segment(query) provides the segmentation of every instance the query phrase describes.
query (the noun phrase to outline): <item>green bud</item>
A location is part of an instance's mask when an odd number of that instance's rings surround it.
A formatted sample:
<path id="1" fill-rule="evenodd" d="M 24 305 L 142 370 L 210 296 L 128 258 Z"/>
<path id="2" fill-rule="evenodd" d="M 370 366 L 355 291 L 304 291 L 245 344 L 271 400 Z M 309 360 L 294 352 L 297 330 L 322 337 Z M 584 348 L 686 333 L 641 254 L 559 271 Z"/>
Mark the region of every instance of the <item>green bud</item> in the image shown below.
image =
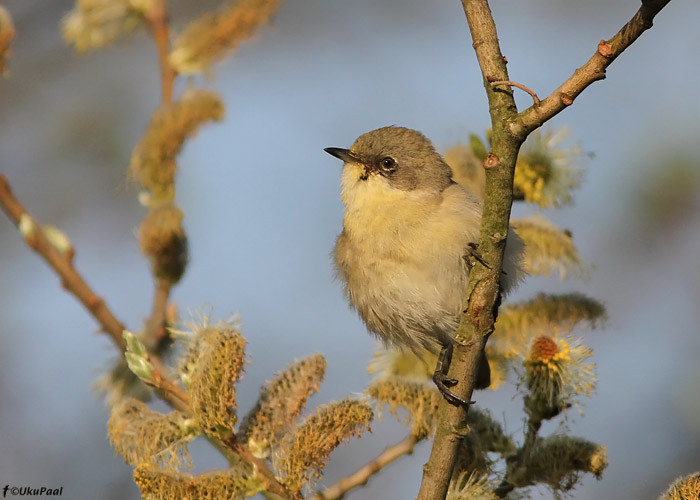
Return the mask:
<path id="1" fill-rule="evenodd" d="M 124 340 L 127 346 L 127 351 L 141 357 L 148 358 L 148 352 L 144 344 L 138 339 L 136 335 L 131 332 L 127 330 L 123 330 L 123 336 Z"/>
<path id="2" fill-rule="evenodd" d="M 153 383 L 153 367 L 149 361 L 145 358 L 131 352 L 126 352 L 125 357 L 129 369 L 143 381 L 147 383 Z"/>

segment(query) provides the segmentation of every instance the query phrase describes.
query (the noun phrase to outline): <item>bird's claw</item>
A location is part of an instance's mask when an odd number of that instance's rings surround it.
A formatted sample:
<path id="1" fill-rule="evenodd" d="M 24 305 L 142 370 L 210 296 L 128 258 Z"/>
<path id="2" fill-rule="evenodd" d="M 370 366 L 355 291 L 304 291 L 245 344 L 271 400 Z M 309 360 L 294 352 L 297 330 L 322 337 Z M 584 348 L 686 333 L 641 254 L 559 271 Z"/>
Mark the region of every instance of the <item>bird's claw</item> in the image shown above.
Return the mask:
<path id="1" fill-rule="evenodd" d="M 473 258 L 480 263 L 490 270 L 491 266 L 485 261 L 478 250 L 478 243 L 469 242 L 467 246 L 467 254 L 463 256 L 470 270 L 473 266 L 470 259 Z"/>
<path id="2" fill-rule="evenodd" d="M 433 376 L 433 380 L 436 386 L 447 402 L 455 406 L 461 406 L 465 408 L 476 402 L 467 400 L 453 393 L 449 388 L 457 384 L 458 381 L 447 377 L 443 373 L 436 372 Z"/>

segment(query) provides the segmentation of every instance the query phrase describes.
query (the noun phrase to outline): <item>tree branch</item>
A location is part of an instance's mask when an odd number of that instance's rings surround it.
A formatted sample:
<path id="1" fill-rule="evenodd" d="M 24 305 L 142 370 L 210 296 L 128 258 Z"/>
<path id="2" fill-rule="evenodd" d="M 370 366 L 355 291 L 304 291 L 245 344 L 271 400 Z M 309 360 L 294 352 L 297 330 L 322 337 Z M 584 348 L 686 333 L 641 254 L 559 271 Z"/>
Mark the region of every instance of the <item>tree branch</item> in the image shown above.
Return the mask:
<path id="1" fill-rule="evenodd" d="M 169 60 L 170 47 L 168 14 L 165 0 L 159 0 L 153 3 L 153 7 L 146 17 L 156 45 L 161 76 L 161 102 L 163 105 L 171 103 L 176 72 Z M 163 339 L 167 336 L 166 311 L 172 285 L 171 281 L 155 278 L 155 286 L 152 304 L 152 313 L 146 324 L 144 339 L 150 349 L 157 349 Z"/>
<path id="2" fill-rule="evenodd" d="M 479 249 L 482 256 L 489 264 L 488 268 L 477 262 L 470 272 L 465 301 L 468 305 L 461 317 L 455 337 L 455 346 L 448 376 L 460 382 L 451 390 L 469 401 L 475 384 L 479 361 L 489 335 L 493 330 L 499 297 L 499 282 L 513 196 L 512 190 L 515 161 L 522 139 L 512 136 L 506 128 L 507 120 L 518 113 L 512 93 L 492 88 L 491 81 L 509 81 L 505 60 L 500 50 L 495 24 L 487 0 L 462 0 L 489 102 L 492 125 L 491 151 L 485 161 L 486 183 Z M 429 460 L 425 466 L 418 500 L 443 500 L 447 493 L 460 441 L 468 431 L 465 409 L 450 405 L 443 399 L 440 403 L 435 439 Z"/>
<path id="3" fill-rule="evenodd" d="M 173 86 L 176 73 L 169 61 L 170 44 L 169 35 L 169 27 L 168 18 L 165 0 L 155 1 L 153 7 L 146 17 L 146 19 L 151 29 L 157 49 L 161 76 L 161 98 L 163 105 L 172 101 Z"/>
<path id="4" fill-rule="evenodd" d="M 411 454 L 417 444 L 420 440 L 417 436 L 410 434 L 400 442 L 387 448 L 373 460 L 366 464 L 351 475 L 342 479 L 322 492 L 318 492 L 311 500 L 338 500 L 344 497 L 347 492 L 356 487 L 365 485 L 370 478 L 392 462 L 404 455 Z"/>
<path id="5" fill-rule="evenodd" d="M 59 276 L 63 287 L 77 298 L 100 325 L 102 331 L 107 334 L 113 342 L 122 352 L 125 348 L 125 344 L 121 334 L 125 327 L 113 314 L 102 298 L 93 291 L 74 267 L 72 259 L 74 253 L 72 247 L 68 255 L 63 255 L 48 239 L 43 229 L 27 211 L 13 194 L 7 179 L 4 175 L 0 175 L 0 205 L 13 223 L 19 228 L 22 220 L 27 221 L 32 225 L 31 230 L 28 234 L 23 234 L 27 245 L 42 257 Z"/>
<path id="6" fill-rule="evenodd" d="M 94 292 L 74 267 L 72 259 L 74 253 L 72 247 L 66 256 L 58 250 L 49 240 L 41 226 L 27 211 L 21 203 L 13 194 L 10 186 L 5 176 L 0 175 L 0 205 L 15 225 L 22 231 L 28 246 L 41 256 L 60 277 L 63 288 L 76 297 L 100 325 L 102 331 L 106 333 L 121 352 L 125 351 L 126 346 L 122 336 L 125 326 L 116 318 L 103 299 Z M 183 390 L 172 382 L 172 376 L 157 356 L 150 356 L 150 361 L 155 369 L 154 377 L 155 381 L 154 386 L 160 391 L 163 398 L 175 408 L 182 410 L 187 407 L 187 395 Z M 23 229 L 20 224 L 24 224 L 27 228 Z"/>
<path id="7" fill-rule="evenodd" d="M 14 195 L 5 176 L 0 174 L 0 205 L 15 225 L 22 231 L 28 246 L 36 252 L 51 266 L 61 279 L 64 288 L 78 299 L 98 322 L 103 330 L 123 353 L 126 347 L 122 334 L 125 328 L 116 318 L 104 301 L 95 294 L 72 264 L 72 250 L 66 255 L 62 254 L 49 240 L 41 226 L 30 215 Z M 174 408 L 188 414 L 190 405 L 188 394 L 180 386 L 173 382 L 174 378 L 158 356 L 150 354 L 148 360 L 153 367 L 152 374 L 152 385 L 163 399 Z M 291 500 L 297 498 L 278 482 L 265 462 L 254 457 L 245 445 L 238 443 L 234 436 L 228 439 L 220 441 L 216 440 L 213 444 L 219 448 L 218 443 L 224 444 L 225 448 L 234 452 L 253 465 L 265 477 L 267 489 L 285 499 Z"/>
<path id="8" fill-rule="evenodd" d="M 479 247 L 482 257 L 490 264 L 489 269 L 477 262 L 470 274 L 464 301 L 467 305 L 456 332 L 453 359 L 448 376 L 460 382 L 452 389 L 455 394 L 469 400 L 475 383 L 480 355 L 493 328 L 499 304 L 499 282 L 513 197 L 513 178 L 518 151 L 528 134 L 573 102 L 577 95 L 594 81 L 604 78 L 606 67 L 647 29 L 651 27 L 653 18 L 671 0 L 642 0 L 642 6 L 634 17 L 608 42 L 602 41 L 595 55 L 555 92 L 544 100 L 532 106 L 519 115 L 511 92 L 495 91 L 490 82 L 509 81 L 504 57 L 500 50 L 496 28 L 487 0 L 462 0 L 487 94 L 492 124 L 491 151 L 485 161 L 486 183 Z M 446 496 L 460 441 L 467 431 L 465 422 L 466 410 L 440 402 L 437 430 L 430 458 L 425 467 L 418 500 L 442 500 Z"/>
<path id="9" fill-rule="evenodd" d="M 654 17 L 672 0 L 642 0 L 642 5 L 632 19 L 621 28 L 616 35 L 607 41 L 601 40 L 594 55 L 581 67 L 575 70 L 572 76 L 551 94 L 540 102 L 525 110 L 512 120 L 511 133 L 518 136 L 526 136 L 533 130 L 539 127 L 554 116 L 573 103 L 577 96 L 591 84 L 606 77 L 606 68 L 625 50 L 640 37 L 643 32 L 652 27 Z"/>

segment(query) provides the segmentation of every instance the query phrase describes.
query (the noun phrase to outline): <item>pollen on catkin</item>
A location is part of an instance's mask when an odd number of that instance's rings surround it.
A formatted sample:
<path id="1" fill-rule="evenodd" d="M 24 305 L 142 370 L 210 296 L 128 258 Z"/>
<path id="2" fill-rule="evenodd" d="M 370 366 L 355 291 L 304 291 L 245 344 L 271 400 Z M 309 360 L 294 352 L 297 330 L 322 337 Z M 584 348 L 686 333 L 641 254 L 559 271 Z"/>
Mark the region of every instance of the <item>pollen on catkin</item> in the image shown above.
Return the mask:
<path id="1" fill-rule="evenodd" d="M 595 387 L 597 379 L 594 370 L 595 366 L 587 361 L 593 353 L 577 339 L 556 334 L 552 335 L 542 335 L 535 338 L 530 344 L 529 352 L 523 358 L 524 372 L 521 376 L 524 382 L 526 408 L 530 417 L 538 421 L 551 418 L 578 402 L 577 398 L 582 395 L 590 396 Z"/>
<path id="2" fill-rule="evenodd" d="M 151 463 L 172 468 L 189 464 L 189 458 L 186 443 L 197 435 L 197 430 L 192 421 L 183 414 L 177 411 L 164 414 L 150 410 L 143 402 L 133 399 L 126 399 L 113 407 L 108 424 L 108 434 L 115 451 L 123 457 L 128 464 L 135 465 L 142 463 Z"/>
<path id="3" fill-rule="evenodd" d="M 157 278 L 164 279 L 173 284 L 177 283 L 185 272 L 188 256 L 188 242 L 186 234 L 182 225 L 183 213 L 178 207 L 172 204 L 167 204 L 152 208 L 139 227 L 139 240 L 142 253 L 150 258 L 153 273 Z"/>
<path id="4" fill-rule="evenodd" d="M 700 499 L 700 472 L 696 472 L 685 477 L 680 478 L 673 482 L 665 492 L 660 496 L 658 500 L 695 500 Z"/>
<path id="5" fill-rule="evenodd" d="M 524 265 L 528 274 L 549 276 L 553 272 L 558 272 L 562 279 L 566 278 L 570 272 L 580 275 L 584 274 L 585 270 L 570 233 L 555 226 L 541 216 L 532 216 L 527 218 L 511 220 L 511 224 L 525 243 L 525 249 Z"/>
<path id="6" fill-rule="evenodd" d="M 255 405 L 242 421 L 238 432 L 239 440 L 246 443 L 253 454 L 258 458 L 266 458 L 270 455 L 272 448 L 277 445 L 284 432 L 295 423 L 310 396 L 318 391 L 320 383 L 323 379 L 326 367 L 326 359 L 320 354 L 315 354 L 291 365 L 277 374 L 275 378 L 264 387 Z"/>
<path id="7" fill-rule="evenodd" d="M 238 0 L 217 13 L 208 13 L 191 22 L 179 36 L 173 41 L 173 48 L 169 59 L 171 64 L 179 73 L 189 74 L 207 71 L 212 64 L 222 59 L 243 41 L 252 37 L 263 26 L 269 21 L 278 8 L 280 0 Z"/>
<path id="8" fill-rule="evenodd" d="M 445 500 L 497 500 L 498 498 L 495 493 L 495 486 L 494 481 L 489 479 L 488 475 L 484 474 L 480 474 L 474 471 L 460 473 L 452 479 Z"/>
<path id="9" fill-rule="evenodd" d="M 582 177 L 581 171 L 576 165 L 576 161 L 581 155 L 581 150 L 577 145 L 566 148 L 557 148 L 570 134 L 566 128 L 555 131 L 550 130 L 543 132 L 536 131 L 531 134 L 521 150 L 516 164 L 514 176 L 514 191 L 524 197 L 525 201 L 533 202 L 545 208 L 570 204 L 572 200 L 571 192 L 580 186 Z"/>
<path id="10" fill-rule="evenodd" d="M 368 394 L 382 405 L 386 404 L 392 414 L 399 416 L 398 409 L 403 407 L 408 413 L 408 421 L 412 428 L 412 434 L 420 439 L 430 436 L 434 431 L 438 406 L 441 398 L 436 389 L 421 383 L 405 380 L 398 377 L 392 377 L 375 381 L 368 387 Z"/>
<path id="11" fill-rule="evenodd" d="M 245 361 L 245 350 L 246 340 L 234 326 L 228 323 L 220 322 L 215 325 L 202 328 L 195 332 L 186 353 L 191 410 L 195 421 L 202 430 L 209 434 L 226 436 L 232 432 L 237 420 L 236 383 L 242 378 Z"/>
<path id="12" fill-rule="evenodd" d="M 519 357 L 523 346 L 529 338 L 556 330 L 562 332 L 568 332 L 580 323 L 585 322 L 592 328 L 598 327 L 606 318 L 605 306 L 594 299 L 578 293 L 564 294 L 559 295 L 540 293 L 535 298 L 525 301 L 506 305 L 501 308 L 495 327 L 496 334 L 492 336 L 492 346 L 509 358 Z"/>
<path id="13" fill-rule="evenodd" d="M 176 157 L 186 139 L 194 135 L 200 126 L 211 120 L 220 121 L 224 114 L 224 105 L 216 93 L 200 90 L 188 90 L 177 101 L 160 107 L 153 115 L 144 135 L 132 154 L 129 170 L 129 176 L 150 193 L 149 204 L 158 204 L 170 201 L 174 193 L 173 185 L 176 169 Z"/>
<path id="14" fill-rule="evenodd" d="M 324 467 L 331 452 L 339 445 L 353 436 L 360 437 L 362 432 L 369 429 L 369 425 L 373 417 L 373 412 L 369 405 L 360 401 L 347 399 L 320 407 L 297 428 L 293 432 L 286 434 L 277 450 L 272 456 L 272 466 L 280 482 L 292 492 L 297 493 L 304 487 L 320 477 L 320 471 Z"/>
<path id="15" fill-rule="evenodd" d="M 567 492 L 571 490 L 577 483 L 582 473 L 591 473 L 598 479 L 602 478 L 602 473 L 608 464 L 606 451 L 605 447 L 584 439 L 562 435 L 553 435 L 539 441 L 530 455 L 529 460 L 525 465 L 526 475 L 519 486 L 532 485 L 543 482 L 555 491 Z"/>
<path id="16" fill-rule="evenodd" d="M 140 489 L 143 497 L 152 500 L 192 499 L 201 500 L 240 500 L 251 497 L 264 490 L 264 482 L 251 471 L 247 471 L 234 468 L 228 470 L 212 471 L 199 475 L 194 475 L 176 471 L 168 471 L 146 465 L 142 465 L 134 469 L 134 480 Z"/>

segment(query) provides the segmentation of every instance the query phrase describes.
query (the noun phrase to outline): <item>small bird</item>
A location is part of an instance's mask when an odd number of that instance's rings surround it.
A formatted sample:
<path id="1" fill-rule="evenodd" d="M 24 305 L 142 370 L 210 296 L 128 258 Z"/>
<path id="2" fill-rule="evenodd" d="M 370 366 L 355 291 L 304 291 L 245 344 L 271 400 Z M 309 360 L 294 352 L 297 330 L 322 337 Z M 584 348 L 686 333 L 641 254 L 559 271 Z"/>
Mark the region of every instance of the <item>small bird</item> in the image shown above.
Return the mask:
<path id="1" fill-rule="evenodd" d="M 451 170 L 424 135 L 413 129 L 391 126 L 377 129 L 361 135 L 349 149 L 329 147 L 326 152 L 344 161 L 341 183 L 341 197 L 345 207 L 343 230 L 338 237 L 334 252 L 335 265 L 350 303 L 358 312 L 370 332 L 378 336 L 387 346 L 411 350 L 417 353 L 424 349 L 440 355 L 433 379 L 441 392 L 451 404 L 466 405 L 472 403 L 455 395 L 448 389 L 458 382 L 446 377 L 453 344 L 453 336 L 459 323 L 472 258 L 481 259 L 476 246 L 479 236 L 482 207 L 480 199 L 467 188 L 453 181 Z M 505 296 L 524 275 L 522 268 L 523 241 L 511 229 L 507 240 L 500 291 Z M 488 387 L 490 380 L 488 362 L 483 354 L 477 386 Z"/>

